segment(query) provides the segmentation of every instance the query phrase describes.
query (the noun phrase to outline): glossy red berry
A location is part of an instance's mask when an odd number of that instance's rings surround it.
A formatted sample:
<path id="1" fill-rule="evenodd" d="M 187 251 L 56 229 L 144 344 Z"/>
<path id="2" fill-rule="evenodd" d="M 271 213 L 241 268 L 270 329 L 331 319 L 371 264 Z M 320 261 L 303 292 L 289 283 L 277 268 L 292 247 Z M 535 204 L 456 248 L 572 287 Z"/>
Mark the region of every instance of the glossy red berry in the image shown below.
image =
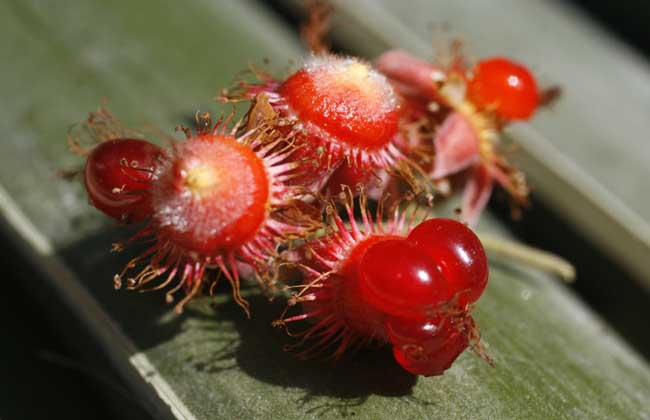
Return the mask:
<path id="1" fill-rule="evenodd" d="M 459 355 L 468 347 L 474 323 L 470 315 L 458 316 L 440 315 L 432 320 L 420 321 L 411 321 L 398 318 L 389 318 L 386 323 L 386 329 L 389 342 L 393 345 L 393 353 L 396 360 L 404 369 L 414 374 L 426 376 L 440 375 L 449 368 Z"/>
<path id="2" fill-rule="evenodd" d="M 497 57 L 479 61 L 474 70 L 474 74 L 467 87 L 467 95 L 470 101 L 482 109 L 488 109 L 493 111 L 502 118 L 509 120 L 528 119 L 535 111 L 539 103 L 539 94 L 537 85 L 534 77 L 526 67 L 506 58 Z"/>
<path id="3" fill-rule="evenodd" d="M 437 266 L 457 297 L 457 304 L 462 307 L 474 302 L 481 296 L 487 284 L 488 278 L 488 270 L 487 257 L 479 238 L 466 225 L 451 219 L 438 218 L 425 221 L 412 230 L 408 238 L 419 251 L 425 253 Z"/>
<path id="4" fill-rule="evenodd" d="M 371 246 L 359 261 L 360 285 L 361 298 L 369 305 L 373 306 L 378 311 L 388 314 L 407 318 L 422 319 L 432 316 L 450 298 L 451 294 L 446 281 L 434 259 L 414 245 L 403 239 L 396 239 L 379 242 Z"/>
<path id="5" fill-rule="evenodd" d="M 87 192 L 90 202 L 97 208 L 109 216 L 121 222 L 136 222 L 151 216 L 151 200 L 148 192 L 151 186 L 152 178 L 162 152 L 161 148 L 146 141 L 134 139 L 115 139 L 100 143 L 92 149 L 87 158 L 84 170 L 84 179 Z"/>
<path id="6" fill-rule="evenodd" d="M 164 236 L 186 250 L 208 255 L 216 255 L 233 251 L 252 238 L 265 220 L 269 195 L 270 182 L 262 159 L 249 147 L 228 136 L 195 137 L 177 145 L 169 159 L 162 168 L 152 191 L 153 195 L 154 220 Z"/>

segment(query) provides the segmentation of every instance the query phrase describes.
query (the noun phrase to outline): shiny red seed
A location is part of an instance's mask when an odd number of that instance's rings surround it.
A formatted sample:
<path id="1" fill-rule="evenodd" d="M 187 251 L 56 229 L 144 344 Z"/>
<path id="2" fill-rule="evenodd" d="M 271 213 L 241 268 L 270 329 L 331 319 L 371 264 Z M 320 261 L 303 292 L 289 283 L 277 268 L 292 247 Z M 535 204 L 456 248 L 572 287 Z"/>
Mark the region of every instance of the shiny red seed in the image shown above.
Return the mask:
<path id="1" fill-rule="evenodd" d="M 404 369 L 416 375 L 431 376 L 440 375 L 451 366 L 456 359 L 469 345 L 471 331 L 473 327 L 473 321 L 470 315 L 458 316 L 441 315 L 432 320 L 418 321 L 407 320 L 398 318 L 389 318 L 386 323 L 386 328 L 389 341 L 393 344 L 393 353 L 396 360 Z"/>
<path id="2" fill-rule="evenodd" d="M 388 341 L 393 344 L 400 343 L 410 343 L 422 345 L 426 343 L 428 347 L 436 348 L 440 346 L 444 340 L 444 334 L 438 334 L 445 329 L 449 315 L 441 313 L 430 318 L 421 320 L 414 320 L 391 316 L 386 318 L 385 323 L 386 336 Z"/>
<path id="3" fill-rule="evenodd" d="M 90 202 L 97 208 L 109 216 L 119 221 L 126 222 L 136 222 L 151 216 L 151 201 L 148 192 L 157 162 L 162 153 L 161 148 L 146 141 L 134 139 L 115 139 L 100 143 L 92 150 L 87 159 L 84 171 L 84 180 Z"/>
<path id="4" fill-rule="evenodd" d="M 380 242 L 370 246 L 359 262 L 360 284 L 360 293 L 363 300 L 380 312 L 412 319 L 423 319 L 432 315 L 451 297 L 446 281 L 435 262 L 431 257 L 416 246 L 403 239 L 394 239 Z"/>
<path id="5" fill-rule="evenodd" d="M 482 109 L 488 109 L 492 110 L 501 117 L 508 120 L 527 119 L 531 116 L 538 106 L 539 102 L 539 94 L 535 78 L 526 67 L 508 59 L 497 57 L 480 61 L 474 69 L 474 77 L 468 82 L 467 93 L 469 100 Z"/>
<path id="6" fill-rule="evenodd" d="M 412 230 L 407 239 L 422 252 L 426 253 L 438 266 L 457 298 L 457 304 L 462 307 L 474 302 L 481 296 L 487 284 L 489 273 L 487 259 L 484 249 L 478 237 L 466 225 L 451 219 L 438 218 L 425 221 Z"/>

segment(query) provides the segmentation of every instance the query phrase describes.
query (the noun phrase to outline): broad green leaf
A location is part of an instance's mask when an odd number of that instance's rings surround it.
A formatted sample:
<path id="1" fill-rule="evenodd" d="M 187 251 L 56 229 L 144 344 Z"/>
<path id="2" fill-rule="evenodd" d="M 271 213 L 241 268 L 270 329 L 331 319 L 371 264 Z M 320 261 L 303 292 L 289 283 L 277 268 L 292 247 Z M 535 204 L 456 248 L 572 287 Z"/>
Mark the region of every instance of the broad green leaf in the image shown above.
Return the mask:
<path id="1" fill-rule="evenodd" d="M 254 308 L 251 321 L 228 297 L 228 288 L 220 289 L 214 306 L 208 297 L 194 301 L 180 317 L 174 314 L 161 295 L 112 291 L 112 277 L 136 251 L 121 255 L 109 254 L 110 243 L 128 233 L 113 228 L 87 204 L 80 185 L 55 178 L 55 171 L 81 162 L 66 151 L 65 141 L 68 125 L 81 120 L 107 96 L 111 110 L 132 126 L 150 122 L 171 133 L 177 123 L 186 121 L 198 110 L 217 110 L 212 100 L 220 88 L 228 85 L 237 72 L 267 56 L 280 71 L 303 54 L 296 37 L 253 1 L 79 1 L 67 4 L 17 0 L 0 3 L 0 48 L 2 52 L 0 124 L 5 139 L 0 145 L 0 208 L 22 238 L 48 265 L 52 283 L 58 285 L 63 300 L 85 318 L 103 351 L 110 353 L 118 371 L 133 385 L 136 398 L 153 401 L 161 407 L 170 402 L 176 415 L 191 418 L 251 418 L 306 419 L 310 418 L 407 419 L 650 419 L 650 371 L 646 363 L 564 287 L 543 274 L 513 266 L 508 261 L 492 260 L 490 284 L 475 313 L 485 343 L 497 366 L 492 368 L 468 352 L 441 378 L 414 378 L 397 367 L 386 348 L 371 348 L 334 365 L 327 361 L 300 361 L 281 348 L 292 341 L 269 325 L 282 309 L 282 302 L 269 303 L 250 289 L 247 294 Z M 487 217 L 485 228 L 501 229 Z M 49 254 L 51 245 L 65 266 Z M 145 380 L 154 387 L 142 387 Z"/>

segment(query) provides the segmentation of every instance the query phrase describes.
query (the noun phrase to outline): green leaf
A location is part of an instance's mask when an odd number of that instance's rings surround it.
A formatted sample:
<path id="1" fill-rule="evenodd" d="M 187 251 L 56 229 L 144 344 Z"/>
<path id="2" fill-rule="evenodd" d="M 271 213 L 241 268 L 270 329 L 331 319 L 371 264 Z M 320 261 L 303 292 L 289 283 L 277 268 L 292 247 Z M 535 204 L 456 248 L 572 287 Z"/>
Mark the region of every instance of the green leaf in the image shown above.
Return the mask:
<path id="1" fill-rule="evenodd" d="M 102 216 L 88 206 L 80 185 L 55 178 L 55 171 L 81 162 L 66 151 L 65 138 L 69 124 L 80 121 L 107 96 L 112 110 L 129 124 L 153 123 L 171 133 L 175 125 L 190 118 L 197 109 L 216 110 L 212 98 L 251 62 L 260 64 L 268 56 L 276 69 L 284 69 L 291 58 L 299 62 L 302 53 L 297 39 L 258 4 L 246 1 L 159 2 L 155 1 L 79 1 L 71 5 L 17 0 L 0 3 L 0 49 L 3 53 L 0 86 L 4 99 L 0 105 L 0 126 L 5 138 L 0 144 L 0 206 L 6 219 L 48 273 L 61 301 L 81 317 L 103 351 L 108 352 L 118 372 L 132 385 L 136 397 L 161 416 L 166 402 L 178 417 L 305 419 L 309 418 L 408 419 L 436 418 L 463 419 L 650 419 L 650 372 L 648 365 L 564 287 L 543 274 L 513 266 L 506 261 L 492 260 L 490 284 L 475 313 L 487 348 L 497 365 L 494 369 L 468 352 L 442 377 L 414 378 L 397 367 L 386 348 L 368 349 L 333 366 L 329 361 L 301 361 L 281 349 L 292 340 L 270 326 L 282 309 L 282 302 L 269 303 L 251 290 L 248 295 L 254 310 L 250 321 L 229 297 L 227 288 L 220 289 L 214 306 L 207 297 L 191 303 L 183 315 L 176 316 L 161 295 L 112 291 L 112 277 L 136 251 L 123 255 L 109 254 L 111 241 L 128 233 L 109 228 Z M 499 229 L 488 217 L 487 225 Z"/>

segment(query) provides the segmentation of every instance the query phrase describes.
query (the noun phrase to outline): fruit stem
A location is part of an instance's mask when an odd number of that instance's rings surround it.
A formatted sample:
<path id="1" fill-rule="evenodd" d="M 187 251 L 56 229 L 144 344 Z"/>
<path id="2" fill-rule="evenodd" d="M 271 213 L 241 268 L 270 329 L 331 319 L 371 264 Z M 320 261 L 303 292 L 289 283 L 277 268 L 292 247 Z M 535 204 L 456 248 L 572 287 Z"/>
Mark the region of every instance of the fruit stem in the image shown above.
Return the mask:
<path id="1" fill-rule="evenodd" d="M 487 251 L 513 259 L 523 263 L 543 270 L 559 276 L 564 282 L 571 283 L 575 280 L 576 272 L 575 267 L 569 262 L 563 258 L 555 254 L 516 242 L 505 239 L 488 234 L 482 233 L 478 235 L 483 245 Z"/>

